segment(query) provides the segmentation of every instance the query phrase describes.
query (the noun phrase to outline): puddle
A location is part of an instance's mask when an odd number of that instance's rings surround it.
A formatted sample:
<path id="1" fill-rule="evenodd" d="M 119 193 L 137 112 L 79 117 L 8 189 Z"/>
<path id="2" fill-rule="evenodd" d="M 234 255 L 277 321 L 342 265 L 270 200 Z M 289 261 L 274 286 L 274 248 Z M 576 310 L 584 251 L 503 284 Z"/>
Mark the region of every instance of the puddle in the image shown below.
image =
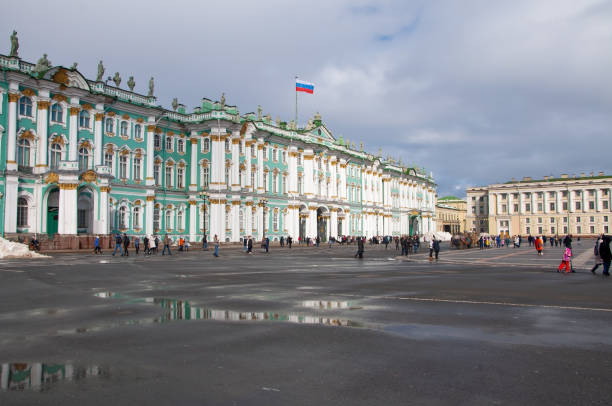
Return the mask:
<path id="1" fill-rule="evenodd" d="M 88 378 L 100 377 L 107 378 L 111 375 L 107 368 L 96 365 L 86 366 L 74 365 L 70 363 L 61 364 L 57 363 L 3 363 L 1 366 L 0 379 L 0 388 L 5 391 L 45 391 L 51 389 L 52 386 L 62 381 L 73 382 Z"/>
<path id="2" fill-rule="evenodd" d="M 326 309 L 352 309 L 351 302 L 345 301 L 302 301 L 301 306 L 306 308 L 321 309 L 321 310 Z"/>

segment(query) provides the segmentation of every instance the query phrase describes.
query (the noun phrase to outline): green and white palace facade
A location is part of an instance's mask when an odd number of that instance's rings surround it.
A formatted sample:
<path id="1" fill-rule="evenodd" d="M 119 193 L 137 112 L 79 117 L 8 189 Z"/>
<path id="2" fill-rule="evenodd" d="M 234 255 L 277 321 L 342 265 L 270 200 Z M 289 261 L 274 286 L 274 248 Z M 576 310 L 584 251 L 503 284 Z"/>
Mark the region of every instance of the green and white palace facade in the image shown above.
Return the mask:
<path id="1" fill-rule="evenodd" d="M 35 234 L 55 239 L 80 238 L 124 232 L 130 235 L 168 234 L 173 237 L 183 236 L 191 241 L 201 241 L 205 232 L 211 240 L 215 234 L 222 241 L 238 242 L 245 236 L 279 238 L 283 236 L 320 238 L 324 241 L 331 237 L 419 234 L 435 231 L 435 182 L 423 169 L 398 165 L 394 160 L 365 152 L 335 138 L 317 115 L 304 129 L 272 119 L 258 112 L 240 115 L 236 107 L 205 99 L 191 114 L 175 102 L 170 110 L 160 107 L 152 94 L 147 96 L 86 78 L 75 69 L 56 66 L 41 71 L 19 58 L 0 55 L 0 224 L 4 237 L 13 238 Z"/>

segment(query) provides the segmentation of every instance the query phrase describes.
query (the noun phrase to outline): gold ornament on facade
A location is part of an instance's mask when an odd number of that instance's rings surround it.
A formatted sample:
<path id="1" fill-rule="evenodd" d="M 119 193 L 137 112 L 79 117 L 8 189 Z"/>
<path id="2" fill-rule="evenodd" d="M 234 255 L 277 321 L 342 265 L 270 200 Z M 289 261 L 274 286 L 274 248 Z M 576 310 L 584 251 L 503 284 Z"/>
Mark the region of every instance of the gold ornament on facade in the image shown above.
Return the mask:
<path id="1" fill-rule="evenodd" d="M 58 184 L 59 188 L 63 190 L 75 190 L 78 188 L 79 184 L 77 183 L 65 183 L 61 184 Z"/>
<path id="2" fill-rule="evenodd" d="M 153 202 L 155 200 L 155 196 L 153 195 L 149 195 L 151 196 L 146 196 L 146 201 L 149 202 Z"/>
<path id="3" fill-rule="evenodd" d="M 27 139 L 31 141 L 35 141 L 35 137 L 31 130 L 26 130 L 17 138 L 22 139 Z"/>
<path id="4" fill-rule="evenodd" d="M 9 93 L 8 95 L 8 99 L 9 103 L 16 103 L 19 99 L 20 95 L 16 93 Z"/>
<path id="5" fill-rule="evenodd" d="M 198 143 L 198 139 L 196 138 L 191 138 L 190 141 L 192 145 L 196 145 Z"/>
<path id="6" fill-rule="evenodd" d="M 174 207 L 170 204 L 168 204 L 166 207 L 166 209 L 170 210 Z"/>
<path id="7" fill-rule="evenodd" d="M 91 183 L 95 182 L 97 179 L 97 175 L 93 170 L 89 170 L 87 171 L 81 175 L 81 178 L 84 182 Z"/>
<path id="8" fill-rule="evenodd" d="M 31 97 L 35 96 L 36 93 L 31 89 L 27 88 L 23 90 L 22 89 L 21 93 L 26 96 Z"/>
<path id="9" fill-rule="evenodd" d="M 140 117 L 136 119 L 137 123 L 142 124 L 144 122 L 143 118 Z"/>
<path id="10" fill-rule="evenodd" d="M 174 162 L 172 161 L 168 161 L 167 163 L 166 161 L 166 166 L 174 166 Z"/>
<path id="11" fill-rule="evenodd" d="M 125 149 L 121 151 L 120 155 L 125 156 L 130 154 L 130 151 L 126 149 Z"/>
<path id="12" fill-rule="evenodd" d="M 37 102 L 37 106 L 39 110 L 48 110 L 48 109 L 50 105 L 50 101 L 40 100 Z"/>
<path id="13" fill-rule="evenodd" d="M 197 201 L 195 200 L 190 200 L 188 201 L 189 205 L 196 205 L 197 203 Z"/>
<path id="14" fill-rule="evenodd" d="M 93 107 L 89 104 L 88 103 L 85 103 L 80 107 L 84 110 L 88 110 L 86 111 L 92 110 Z"/>
<path id="15" fill-rule="evenodd" d="M 78 107 L 70 107 L 69 111 L 71 116 L 75 116 L 79 114 L 80 108 Z"/>
<path id="16" fill-rule="evenodd" d="M 110 111 L 106 114 L 110 117 L 115 117 L 116 113 L 112 111 Z"/>
<path id="17" fill-rule="evenodd" d="M 183 168 L 185 167 L 185 164 L 182 160 L 180 163 L 179 161 L 178 167 Z"/>
<path id="18" fill-rule="evenodd" d="M 112 144 L 109 144 L 106 149 L 106 152 L 111 154 L 114 153 L 114 149 Z"/>
<path id="19" fill-rule="evenodd" d="M 237 201 L 232 201 L 232 205 L 240 205 L 241 203 L 241 201 L 239 200 L 235 200 Z"/>
<path id="20" fill-rule="evenodd" d="M 52 99 L 57 102 L 67 102 L 67 97 L 61 94 L 55 94 Z"/>
<path id="21" fill-rule="evenodd" d="M 95 121 L 102 121 L 104 117 L 104 114 L 102 113 L 96 113 L 95 116 Z"/>
<path id="22" fill-rule="evenodd" d="M 60 84 L 67 86 L 69 85 L 69 78 L 66 70 L 62 68 L 61 68 L 52 76 L 52 80 L 57 83 Z"/>
<path id="23" fill-rule="evenodd" d="M 58 135 L 52 138 L 51 143 L 51 144 L 56 143 L 60 144 L 60 145 L 64 146 L 65 144 L 64 138 Z"/>
<path id="24" fill-rule="evenodd" d="M 173 136 L 174 134 L 174 132 L 172 131 L 168 131 L 167 134 L 167 136 Z"/>
<path id="25" fill-rule="evenodd" d="M 59 181 L 59 175 L 56 173 L 52 172 L 50 173 L 49 173 L 45 179 L 45 183 L 47 184 L 56 183 Z"/>
<path id="26" fill-rule="evenodd" d="M 125 120 L 129 120 L 130 118 L 130 117 L 127 113 L 123 115 L 122 114 L 122 118 Z"/>

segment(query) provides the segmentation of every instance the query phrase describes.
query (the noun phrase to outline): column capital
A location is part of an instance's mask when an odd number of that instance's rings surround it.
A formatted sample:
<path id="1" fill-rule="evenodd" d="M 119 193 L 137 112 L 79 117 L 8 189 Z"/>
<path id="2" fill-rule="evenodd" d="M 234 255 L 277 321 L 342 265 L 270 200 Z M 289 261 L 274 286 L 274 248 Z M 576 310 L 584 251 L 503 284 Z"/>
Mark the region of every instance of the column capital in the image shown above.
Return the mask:
<path id="1" fill-rule="evenodd" d="M 11 103 L 16 103 L 19 99 L 20 95 L 17 93 L 9 93 L 8 96 L 8 102 Z"/>

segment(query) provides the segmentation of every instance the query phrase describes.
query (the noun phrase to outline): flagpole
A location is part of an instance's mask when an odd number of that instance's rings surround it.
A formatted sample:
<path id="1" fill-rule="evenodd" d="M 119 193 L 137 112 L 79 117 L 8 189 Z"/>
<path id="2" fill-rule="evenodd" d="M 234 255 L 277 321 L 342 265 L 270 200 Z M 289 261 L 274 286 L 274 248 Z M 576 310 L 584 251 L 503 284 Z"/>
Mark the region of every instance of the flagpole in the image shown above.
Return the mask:
<path id="1" fill-rule="evenodd" d="M 296 127 L 297 129 L 298 115 L 298 94 L 297 89 L 294 84 L 295 94 L 295 121 Z M 296 80 L 296 82 L 298 78 L 297 74 L 295 77 Z"/>

